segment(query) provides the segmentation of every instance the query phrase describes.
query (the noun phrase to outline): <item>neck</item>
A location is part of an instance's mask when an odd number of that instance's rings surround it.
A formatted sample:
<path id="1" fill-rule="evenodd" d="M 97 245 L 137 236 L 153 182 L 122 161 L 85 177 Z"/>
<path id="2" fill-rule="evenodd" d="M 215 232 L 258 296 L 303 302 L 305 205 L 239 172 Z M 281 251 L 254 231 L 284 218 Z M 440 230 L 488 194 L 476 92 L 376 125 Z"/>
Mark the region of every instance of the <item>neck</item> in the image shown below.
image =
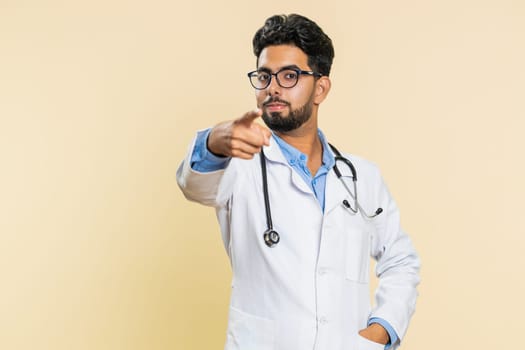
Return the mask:
<path id="1" fill-rule="evenodd" d="M 289 144 L 308 156 L 309 159 L 316 156 L 317 154 L 322 155 L 322 147 L 318 133 L 317 114 L 314 112 L 308 120 L 298 128 L 294 130 L 286 132 L 275 132 L 277 135 Z"/>

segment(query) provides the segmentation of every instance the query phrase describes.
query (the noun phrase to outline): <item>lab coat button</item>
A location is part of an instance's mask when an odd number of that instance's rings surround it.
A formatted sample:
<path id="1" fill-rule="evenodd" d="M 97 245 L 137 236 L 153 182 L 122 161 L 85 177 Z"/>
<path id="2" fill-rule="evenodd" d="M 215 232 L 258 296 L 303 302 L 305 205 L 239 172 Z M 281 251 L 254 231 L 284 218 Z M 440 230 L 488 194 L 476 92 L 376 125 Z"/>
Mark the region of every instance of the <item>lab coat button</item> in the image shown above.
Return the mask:
<path id="1" fill-rule="evenodd" d="M 322 276 L 325 275 L 327 273 L 327 269 L 325 268 L 319 268 L 318 273 L 320 273 L 318 274 Z"/>
<path id="2" fill-rule="evenodd" d="M 324 325 L 328 323 L 328 319 L 327 318 L 323 316 L 324 317 L 319 318 L 319 323 L 320 325 Z"/>

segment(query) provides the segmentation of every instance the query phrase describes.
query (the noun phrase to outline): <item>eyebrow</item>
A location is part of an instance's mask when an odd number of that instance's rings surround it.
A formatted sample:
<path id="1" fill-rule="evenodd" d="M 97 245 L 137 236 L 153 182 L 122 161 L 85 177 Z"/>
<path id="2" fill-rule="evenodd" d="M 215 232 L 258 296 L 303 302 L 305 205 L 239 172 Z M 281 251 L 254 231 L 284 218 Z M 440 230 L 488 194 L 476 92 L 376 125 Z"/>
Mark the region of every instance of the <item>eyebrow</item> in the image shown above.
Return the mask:
<path id="1" fill-rule="evenodd" d="M 300 67 L 294 64 L 293 65 L 289 65 L 281 67 L 278 69 L 276 70 L 279 71 L 286 69 L 295 69 L 302 70 Z M 267 67 L 262 66 L 257 69 L 257 71 L 261 72 L 267 72 L 272 73 L 272 71 Z"/>

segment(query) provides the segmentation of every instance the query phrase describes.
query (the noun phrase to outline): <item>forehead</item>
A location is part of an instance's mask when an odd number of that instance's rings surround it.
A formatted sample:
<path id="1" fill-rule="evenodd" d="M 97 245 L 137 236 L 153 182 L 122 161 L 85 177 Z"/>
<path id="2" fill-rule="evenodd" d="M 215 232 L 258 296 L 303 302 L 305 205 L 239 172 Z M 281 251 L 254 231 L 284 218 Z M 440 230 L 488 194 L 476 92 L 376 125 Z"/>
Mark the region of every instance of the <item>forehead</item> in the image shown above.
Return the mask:
<path id="1" fill-rule="evenodd" d="M 308 62 L 308 57 L 302 50 L 295 46 L 291 45 L 275 45 L 264 48 L 260 53 L 257 64 L 257 68 L 267 68 L 274 71 L 283 67 L 292 66 L 296 66 L 302 69 L 309 69 Z"/>

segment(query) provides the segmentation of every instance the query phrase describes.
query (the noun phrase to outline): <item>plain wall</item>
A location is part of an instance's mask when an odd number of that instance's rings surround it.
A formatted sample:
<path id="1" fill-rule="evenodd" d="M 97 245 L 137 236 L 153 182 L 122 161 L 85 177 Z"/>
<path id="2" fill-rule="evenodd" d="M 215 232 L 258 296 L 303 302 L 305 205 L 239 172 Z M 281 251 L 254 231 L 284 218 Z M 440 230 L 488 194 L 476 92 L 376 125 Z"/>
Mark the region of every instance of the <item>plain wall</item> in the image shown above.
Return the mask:
<path id="1" fill-rule="evenodd" d="M 332 76 L 332 91 L 320 110 L 320 124 L 330 141 L 343 150 L 366 157 L 379 165 L 401 209 L 403 227 L 409 232 L 422 258 L 422 279 L 418 305 L 402 349 L 502 349 L 520 347 L 523 328 L 525 284 L 523 277 L 525 234 L 523 212 L 525 165 L 523 133 L 525 126 L 525 2 L 516 0 L 284 1 L 140 1 L 113 0 L 81 2 L 0 0 L 0 349 L 109 349 L 221 349 L 224 343 L 231 273 L 212 209 L 186 201 L 175 183 L 175 172 L 196 130 L 239 116 L 255 106 L 255 98 L 245 74 L 256 66 L 250 45 L 253 34 L 271 14 L 297 12 L 313 18 L 333 39 L 336 52 Z"/>

